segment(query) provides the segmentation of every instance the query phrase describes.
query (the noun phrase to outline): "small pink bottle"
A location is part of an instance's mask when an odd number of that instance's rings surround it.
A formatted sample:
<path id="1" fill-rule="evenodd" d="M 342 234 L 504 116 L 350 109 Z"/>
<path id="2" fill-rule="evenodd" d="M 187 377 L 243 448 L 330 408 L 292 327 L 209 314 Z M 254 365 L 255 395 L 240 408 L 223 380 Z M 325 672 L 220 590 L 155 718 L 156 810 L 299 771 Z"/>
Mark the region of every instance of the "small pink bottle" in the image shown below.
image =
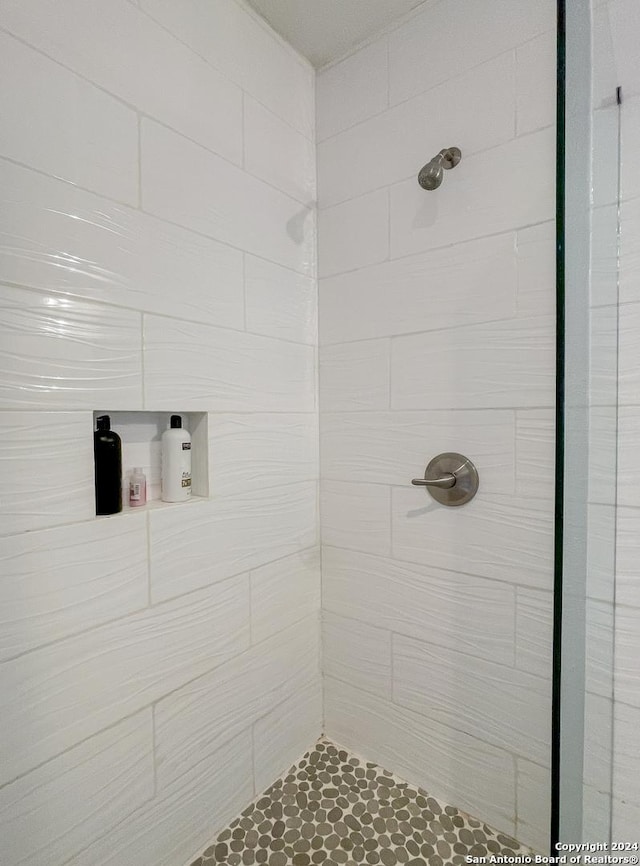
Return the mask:
<path id="1" fill-rule="evenodd" d="M 147 500 L 146 485 L 146 478 L 141 467 L 136 467 L 131 474 L 129 484 L 129 503 L 130 507 L 139 507 L 145 505 Z"/>

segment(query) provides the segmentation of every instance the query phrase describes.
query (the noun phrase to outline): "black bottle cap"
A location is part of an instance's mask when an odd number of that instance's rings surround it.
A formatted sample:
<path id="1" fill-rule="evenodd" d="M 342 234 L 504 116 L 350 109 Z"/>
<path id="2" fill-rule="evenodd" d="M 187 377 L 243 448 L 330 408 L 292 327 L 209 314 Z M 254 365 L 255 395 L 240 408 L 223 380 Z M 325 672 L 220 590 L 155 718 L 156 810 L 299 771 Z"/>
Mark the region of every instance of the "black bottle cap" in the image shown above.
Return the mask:
<path id="1" fill-rule="evenodd" d="M 98 417 L 96 422 L 98 430 L 110 430 L 110 415 L 104 415 Z"/>
<path id="2" fill-rule="evenodd" d="M 181 416 L 177 415 L 172 415 L 170 424 L 171 428 L 181 428 L 182 426 L 182 420 Z"/>

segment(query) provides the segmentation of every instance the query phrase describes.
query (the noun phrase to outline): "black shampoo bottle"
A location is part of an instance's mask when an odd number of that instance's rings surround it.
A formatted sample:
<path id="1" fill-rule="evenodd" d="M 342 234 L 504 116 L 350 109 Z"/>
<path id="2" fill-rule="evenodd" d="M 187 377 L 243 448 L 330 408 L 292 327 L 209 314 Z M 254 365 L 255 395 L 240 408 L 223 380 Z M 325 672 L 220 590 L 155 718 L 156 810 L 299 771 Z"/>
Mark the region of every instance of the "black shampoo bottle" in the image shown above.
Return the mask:
<path id="1" fill-rule="evenodd" d="M 110 418 L 107 414 L 97 418 L 97 429 L 94 433 L 95 489 L 96 499 L 96 515 L 116 514 L 122 510 L 122 470 L 121 439 L 115 432 L 110 429 Z"/>

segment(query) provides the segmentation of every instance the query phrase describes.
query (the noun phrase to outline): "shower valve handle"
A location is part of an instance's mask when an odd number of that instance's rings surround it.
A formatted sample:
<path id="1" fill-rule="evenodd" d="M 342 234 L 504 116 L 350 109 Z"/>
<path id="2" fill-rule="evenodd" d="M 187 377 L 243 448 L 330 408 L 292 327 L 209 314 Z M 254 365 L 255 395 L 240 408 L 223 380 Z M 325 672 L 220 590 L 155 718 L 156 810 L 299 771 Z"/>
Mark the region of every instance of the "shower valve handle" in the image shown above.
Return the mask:
<path id="1" fill-rule="evenodd" d="M 459 506 L 465 504 L 475 497 L 479 484 L 478 473 L 473 463 L 465 456 L 455 452 L 445 452 L 432 459 L 427 466 L 423 478 L 412 478 L 411 485 L 424 488 L 440 504 L 448 506 Z"/>
<path id="2" fill-rule="evenodd" d="M 444 476 L 439 478 L 433 479 L 422 478 L 412 479 L 411 484 L 415 486 L 434 487 L 444 489 L 448 489 L 454 487 L 456 483 L 456 476 L 452 473 L 448 473 Z"/>

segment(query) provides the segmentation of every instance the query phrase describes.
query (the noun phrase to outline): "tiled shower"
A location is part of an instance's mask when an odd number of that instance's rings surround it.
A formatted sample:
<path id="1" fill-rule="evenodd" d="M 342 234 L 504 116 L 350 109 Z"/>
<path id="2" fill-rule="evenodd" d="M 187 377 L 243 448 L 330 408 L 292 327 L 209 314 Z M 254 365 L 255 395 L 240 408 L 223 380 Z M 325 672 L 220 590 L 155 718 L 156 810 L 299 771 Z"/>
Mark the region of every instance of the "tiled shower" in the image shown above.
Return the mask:
<path id="1" fill-rule="evenodd" d="M 323 660 L 327 734 L 528 844 L 544 849 L 548 832 L 551 703 L 555 362 L 555 7 L 548 2 L 516 5 L 498 34 L 487 4 L 459 7 L 437 4 L 318 76 L 318 140 L 321 504 L 323 556 Z M 461 509 L 439 507 L 426 493 L 409 486 L 431 457 L 449 450 L 475 456 L 481 477 L 477 499 Z M 417 185 L 414 171 L 442 147 L 463 142 L 463 159 L 434 194 Z"/>
<path id="2" fill-rule="evenodd" d="M 494 853 L 524 846 L 548 852 L 551 784 L 556 394 L 556 4 L 553 0 L 429 0 L 330 65 L 317 71 L 242 0 L 0 0 L 0 840 L 5 866 L 184 866 L 190 862 L 280 866 L 341 862 L 457 864 L 477 844 Z M 157 482 L 159 430 L 174 411 L 198 424 L 198 495 L 191 501 L 95 517 L 92 431 L 96 412 L 109 412 L 133 456 Z M 632 745 L 640 691 L 633 663 L 640 604 L 632 588 L 621 602 L 618 764 L 616 837 L 629 839 L 640 822 L 638 754 Z M 623 186 L 625 328 L 620 380 L 627 393 L 619 443 L 634 448 L 638 172 L 628 171 Z M 616 74 L 629 81 L 622 164 L 639 139 L 640 89 L 621 21 L 636 21 L 633 0 L 594 0 L 594 34 L 610 20 Z M 433 456 L 450 450 L 471 456 L 481 476 L 478 496 L 464 508 L 444 508 L 412 483 Z M 621 501 L 591 501 L 592 514 L 619 518 L 619 570 L 631 574 L 640 502 L 629 487 Z M 448 145 L 462 147 L 463 159 L 437 192 L 425 192 L 415 181 L 420 165 Z M 332 844 L 297 838 L 312 819 Z M 402 842 L 403 822 L 423 841 Z"/>

